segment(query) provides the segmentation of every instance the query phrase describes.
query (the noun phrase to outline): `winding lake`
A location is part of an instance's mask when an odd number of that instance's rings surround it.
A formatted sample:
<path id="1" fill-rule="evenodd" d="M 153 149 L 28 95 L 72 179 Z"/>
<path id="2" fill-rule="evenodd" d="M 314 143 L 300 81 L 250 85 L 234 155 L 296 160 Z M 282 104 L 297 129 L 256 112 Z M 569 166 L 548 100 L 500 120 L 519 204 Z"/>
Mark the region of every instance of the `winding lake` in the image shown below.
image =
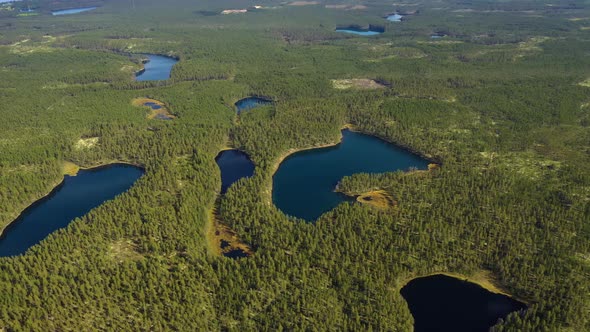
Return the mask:
<path id="1" fill-rule="evenodd" d="M 232 149 L 234 150 L 225 150 L 219 153 L 216 160 L 221 172 L 222 187 L 221 188 L 221 194 L 224 194 L 231 185 L 243 177 L 251 177 L 254 172 L 254 165 L 246 154 L 238 150 Z"/>
<path id="2" fill-rule="evenodd" d="M 324 213 L 329 211 L 341 203 L 353 199 L 334 191 L 337 184 L 343 177 L 352 175 L 356 173 L 380 173 L 407 170 L 412 167 L 420 169 L 427 169 L 428 161 L 406 150 L 375 137 L 347 130 L 342 130 L 342 142 L 332 147 L 307 150 L 295 153 L 287 157 L 280 165 L 273 178 L 272 201 L 285 214 L 309 221 L 315 220 Z"/>
<path id="3" fill-rule="evenodd" d="M 363 36 L 371 36 L 378 35 L 383 33 L 383 31 L 379 31 L 368 29 L 363 29 L 351 27 L 347 27 L 349 28 L 338 28 L 334 31 L 345 33 L 358 35 Z"/>
<path id="4" fill-rule="evenodd" d="M 177 59 L 170 57 L 158 55 L 149 54 L 145 54 L 148 58 L 148 62 L 144 63 L 144 69 L 136 74 L 136 81 L 144 81 L 165 80 L 169 79 L 171 72 L 172 68 L 178 61 Z"/>
<path id="5" fill-rule="evenodd" d="M 258 97 L 249 97 L 242 99 L 235 103 L 237 110 L 238 115 L 242 112 L 250 110 L 257 107 L 268 105 L 272 105 L 272 100 L 262 98 Z"/>
<path id="6" fill-rule="evenodd" d="M 505 295 L 493 293 L 474 283 L 443 275 L 434 275 L 426 277 L 414 279 L 401 289 L 401 294 L 406 300 L 415 321 L 415 332 L 453 331 L 458 332 L 487 332 L 489 328 L 496 324 L 499 318 L 504 318 L 511 312 L 526 309 L 526 305 Z"/>
<path id="7" fill-rule="evenodd" d="M 29 207 L 11 224 L 5 229 L 0 240 L 0 257 L 12 256 L 25 253 L 29 248 L 43 240 L 51 233 L 66 226 L 74 219 L 84 215 L 94 208 L 128 190 L 144 173 L 142 169 L 134 166 L 122 164 L 115 164 L 88 170 L 80 170 L 77 176 L 65 176 L 63 182 L 47 196 L 34 203 Z"/>
<path id="8" fill-rule="evenodd" d="M 54 16 L 65 15 L 75 14 L 93 10 L 99 8 L 97 7 L 82 7 L 80 8 L 75 8 L 60 10 L 52 11 L 52 15 Z"/>

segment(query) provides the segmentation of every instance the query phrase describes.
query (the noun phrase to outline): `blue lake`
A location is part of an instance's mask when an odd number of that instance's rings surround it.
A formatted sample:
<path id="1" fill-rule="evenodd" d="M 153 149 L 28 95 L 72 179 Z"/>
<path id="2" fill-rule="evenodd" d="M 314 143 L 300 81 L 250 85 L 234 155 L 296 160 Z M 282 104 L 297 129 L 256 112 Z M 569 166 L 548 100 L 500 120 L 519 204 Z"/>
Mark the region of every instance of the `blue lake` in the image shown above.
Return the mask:
<path id="1" fill-rule="evenodd" d="M 235 103 L 235 105 L 237 109 L 237 113 L 240 114 L 241 112 L 250 110 L 257 107 L 268 105 L 272 105 L 273 103 L 272 101 L 267 99 L 256 97 L 250 97 L 242 99 Z"/>
<path id="2" fill-rule="evenodd" d="M 93 10 L 99 8 L 97 7 L 84 7 L 80 8 L 75 8 L 60 10 L 52 11 L 52 15 L 56 16 L 63 15 L 67 15 L 80 13 Z"/>
<path id="3" fill-rule="evenodd" d="M 221 172 L 222 187 L 221 188 L 221 194 L 224 194 L 231 185 L 243 177 L 251 177 L 254 172 L 254 165 L 245 153 L 235 149 L 233 150 L 225 150 L 219 153 L 216 159 L 216 161 Z"/>
<path id="4" fill-rule="evenodd" d="M 345 33 L 358 35 L 363 36 L 372 36 L 381 34 L 384 32 L 378 31 L 367 30 L 352 28 L 338 28 L 334 31 Z"/>
<path id="5" fill-rule="evenodd" d="M 396 13 L 397 14 L 392 14 L 387 16 L 386 19 L 391 22 L 401 22 L 403 16 Z"/>
<path id="6" fill-rule="evenodd" d="M 150 107 L 153 110 L 158 110 L 162 108 L 162 106 L 157 104 L 153 102 L 147 102 L 142 105 Z"/>
<path id="7" fill-rule="evenodd" d="M 341 203 L 352 199 L 340 193 L 334 192 L 336 185 L 343 177 L 352 175 L 356 173 L 380 173 L 407 170 L 413 167 L 420 169 L 427 169 L 428 161 L 406 150 L 372 136 L 346 130 L 342 130 L 342 142 L 336 146 L 302 151 L 290 155 L 281 163 L 273 178 L 272 201 L 285 214 L 309 221 L 314 221 L 322 214 L 329 211 Z"/>
<path id="8" fill-rule="evenodd" d="M 77 176 L 65 176 L 64 181 L 47 196 L 41 199 L 22 212 L 18 218 L 5 229 L 0 239 L 0 257 L 12 256 L 25 253 L 29 248 L 41 241 L 54 231 L 65 227 L 74 219 L 84 215 L 94 208 L 128 190 L 144 173 L 142 169 L 134 166 L 122 164 L 114 164 L 108 166 L 87 170 L 80 170 Z"/>
<path id="9" fill-rule="evenodd" d="M 172 68 L 178 61 L 177 59 L 170 57 L 158 55 L 146 54 L 148 58 L 148 62 L 144 63 L 144 69 L 136 74 L 136 81 L 145 81 L 166 80 L 170 78 Z"/>
<path id="10" fill-rule="evenodd" d="M 493 293 L 474 283 L 443 275 L 435 275 L 426 277 L 414 279 L 401 289 L 401 294 L 407 302 L 415 321 L 414 332 L 452 331 L 457 332 L 487 332 L 500 318 L 504 318 L 511 312 L 526 309 L 526 305 L 505 295 Z"/>

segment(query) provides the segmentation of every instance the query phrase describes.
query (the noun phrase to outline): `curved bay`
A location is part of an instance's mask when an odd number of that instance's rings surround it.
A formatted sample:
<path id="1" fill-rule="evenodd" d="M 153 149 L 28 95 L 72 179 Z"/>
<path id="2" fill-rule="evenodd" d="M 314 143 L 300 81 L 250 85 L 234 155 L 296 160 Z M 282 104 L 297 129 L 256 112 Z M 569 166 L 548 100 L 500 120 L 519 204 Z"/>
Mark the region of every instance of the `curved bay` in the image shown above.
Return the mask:
<path id="1" fill-rule="evenodd" d="M 408 169 L 414 167 L 421 169 L 427 169 L 428 161 L 415 154 L 375 137 L 348 130 L 343 130 L 341 143 L 331 147 L 308 150 L 295 153 L 286 158 L 280 165 L 273 178 L 273 186 L 272 199 L 274 204 L 286 214 L 310 221 L 314 220 L 324 213 L 329 211 L 349 198 L 340 193 L 334 192 L 336 185 L 343 177 L 352 175 L 356 173 L 382 173 Z"/>

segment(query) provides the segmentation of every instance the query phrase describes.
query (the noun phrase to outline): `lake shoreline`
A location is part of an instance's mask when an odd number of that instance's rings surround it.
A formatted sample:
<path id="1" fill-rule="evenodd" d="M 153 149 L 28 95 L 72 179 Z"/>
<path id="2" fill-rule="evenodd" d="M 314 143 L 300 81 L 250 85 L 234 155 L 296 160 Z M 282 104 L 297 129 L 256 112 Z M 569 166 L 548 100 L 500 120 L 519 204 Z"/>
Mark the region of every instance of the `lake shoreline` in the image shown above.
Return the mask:
<path id="1" fill-rule="evenodd" d="M 361 130 L 353 124 L 347 123 L 340 127 L 340 133 L 337 143 L 332 143 L 320 144 L 308 147 L 300 148 L 292 148 L 279 155 L 279 156 L 270 168 L 271 177 L 269 183 L 266 187 L 264 196 L 266 196 L 264 200 L 268 205 L 272 205 L 273 181 L 273 177 L 282 163 L 290 156 L 296 153 L 308 150 L 319 149 L 337 146 L 337 145 L 341 144 L 343 138 L 342 131 L 345 130 L 377 138 L 389 144 L 393 145 L 422 158 L 431 163 L 438 165 L 438 167 L 442 166 L 442 162 L 431 156 L 412 148 L 405 144 L 393 142 L 391 140 L 387 139 L 380 135 L 367 133 Z"/>
<path id="2" fill-rule="evenodd" d="M 434 276 L 437 275 L 441 275 L 453 278 L 475 284 L 492 293 L 503 295 L 523 303 L 529 306 L 529 301 L 525 301 L 524 299 L 516 297 L 510 293 L 501 285 L 497 281 L 493 279 L 491 272 L 483 270 L 481 270 L 469 276 L 463 274 L 452 272 L 433 272 L 425 274 L 414 275 L 404 279 L 398 286 L 398 292 L 412 281 L 416 279 Z"/>
<path id="3" fill-rule="evenodd" d="M 279 155 L 279 156 L 270 168 L 270 172 L 271 176 L 269 183 L 265 191 L 266 201 L 267 205 L 272 205 L 273 179 L 274 176 L 283 161 L 289 157 L 289 156 L 298 152 L 315 149 L 319 149 L 331 147 L 336 146 L 341 143 L 343 137 L 342 130 L 349 129 L 354 125 L 351 124 L 346 124 L 341 127 L 338 141 L 335 143 L 330 143 L 320 144 L 308 147 L 300 148 L 292 148 Z"/>
<path id="4" fill-rule="evenodd" d="M 134 55 L 146 56 L 148 59 L 141 59 L 141 68 L 133 74 L 133 81 L 138 82 L 161 81 L 159 80 L 166 81 L 172 79 L 172 68 L 176 63 L 180 62 L 180 56 L 171 55 L 167 55 L 154 53 L 128 53 Z M 145 65 L 150 62 L 155 61 L 150 57 L 159 58 L 157 57 L 171 59 L 175 61 L 171 66 L 168 74 L 168 78 L 164 79 L 139 79 L 139 77 L 146 73 L 146 69 Z"/>
<path id="5" fill-rule="evenodd" d="M 96 166 L 80 166 L 68 161 L 67 162 L 77 166 L 77 170 L 74 175 L 73 171 L 67 174 L 65 169 L 62 173 L 62 179 L 53 183 L 55 183 L 47 194 L 42 195 L 31 203 L 22 209 L 16 215 L 12 220 L 1 228 L 0 229 L 0 241 L 6 234 L 6 230 L 16 223 L 21 216 L 36 206 L 36 204 L 49 197 L 61 188 L 65 182 L 65 176 L 71 176 L 75 177 L 80 170 L 96 170 L 118 164 L 125 165 L 134 166 L 140 168 L 145 172 L 145 167 L 137 163 L 122 161 L 115 161 L 108 163 L 102 163 Z"/>

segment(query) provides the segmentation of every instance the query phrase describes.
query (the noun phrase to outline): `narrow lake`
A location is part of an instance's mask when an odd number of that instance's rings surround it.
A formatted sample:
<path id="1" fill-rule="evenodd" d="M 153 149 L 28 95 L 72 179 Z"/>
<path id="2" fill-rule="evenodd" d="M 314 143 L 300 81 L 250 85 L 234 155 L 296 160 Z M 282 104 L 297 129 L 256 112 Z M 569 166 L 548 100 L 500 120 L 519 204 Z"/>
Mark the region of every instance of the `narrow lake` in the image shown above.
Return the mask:
<path id="1" fill-rule="evenodd" d="M 29 248 L 43 240 L 51 233 L 66 226 L 74 219 L 84 215 L 94 208 L 128 190 L 144 173 L 142 169 L 134 166 L 122 164 L 115 164 L 88 170 L 80 170 L 77 176 L 65 176 L 63 183 L 55 189 L 52 193 L 36 202 L 29 207 L 11 224 L 5 230 L 0 239 L 0 257 L 12 256 L 25 253 Z"/>
<path id="2" fill-rule="evenodd" d="M 222 187 L 221 188 L 221 194 L 224 194 L 231 185 L 243 177 L 251 177 L 254 172 L 254 165 L 246 154 L 238 150 L 232 149 L 234 150 L 225 150 L 219 153 L 216 159 L 216 161 L 221 172 Z"/>
<path id="3" fill-rule="evenodd" d="M 238 114 L 258 107 L 268 105 L 272 105 L 272 100 L 262 98 L 258 97 L 248 97 L 243 99 L 242 99 L 235 103 L 235 105 Z"/>
<path id="4" fill-rule="evenodd" d="M 443 275 L 434 275 L 426 277 L 414 279 L 401 289 L 401 294 L 407 302 L 415 321 L 415 332 L 453 331 L 458 332 L 487 332 L 489 328 L 496 324 L 499 318 L 504 318 L 511 312 L 526 309 L 526 305 L 505 295 L 493 293 L 474 283 Z"/>
<path id="5" fill-rule="evenodd" d="M 358 173 L 380 173 L 407 170 L 413 167 L 420 169 L 427 169 L 428 161 L 406 150 L 375 137 L 346 130 L 342 130 L 342 142 L 332 147 L 307 150 L 295 153 L 287 157 L 280 165 L 273 178 L 272 201 L 285 214 L 309 221 L 315 220 L 324 213 L 329 211 L 341 203 L 352 199 L 340 193 L 334 192 L 336 185 L 344 176 L 348 176 Z"/>
<path id="6" fill-rule="evenodd" d="M 345 33 L 358 35 L 363 36 L 371 36 L 378 35 L 383 33 L 383 31 L 376 31 L 368 29 L 363 29 L 351 27 L 347 27 L 349 28 L 338 28 L 334 31 Z"/>
<path id="7" fill-rule="evenodd" d="M 148 54 L 144 55 L 148 57 L 148 61 L 144 65 L 144 69 L 136 74 L 136 81 L 147 81 L 162 80 L 166 80 L 170 78 L 172 68 L 178 61 L 177 59 L 170 57 L 158 55 Z"/>
<path id="8" fill-rule="evenodd" d="M 82 7 L 80 8 L 75 8 L 60 10 L 52 11 L 52 15 L 54 16 L 65 15 L 75 14 L 93 10 L 99 8 L 97 7 Z"/>

